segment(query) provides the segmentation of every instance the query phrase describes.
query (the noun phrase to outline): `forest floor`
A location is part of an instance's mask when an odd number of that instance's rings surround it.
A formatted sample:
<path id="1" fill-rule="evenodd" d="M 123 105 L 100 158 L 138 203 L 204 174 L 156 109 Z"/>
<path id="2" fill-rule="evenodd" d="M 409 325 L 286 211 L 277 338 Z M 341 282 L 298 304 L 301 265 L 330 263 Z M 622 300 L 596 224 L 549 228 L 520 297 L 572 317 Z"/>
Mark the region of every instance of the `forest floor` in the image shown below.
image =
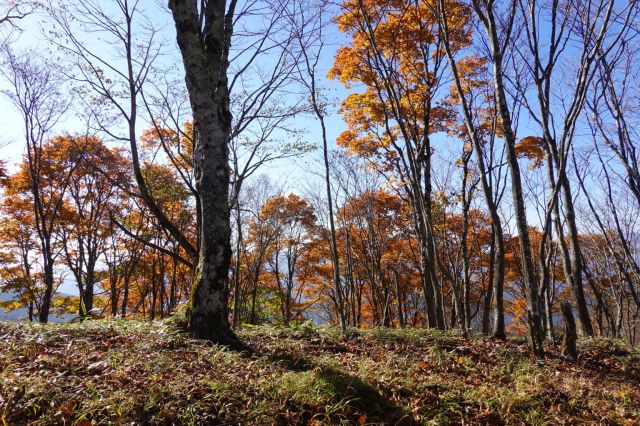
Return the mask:
<path id="1" fill-rule="evenodd" d="M 345 335 L 335 328 L 304 325 L 290 329 L 268 326 L 244 328 L 238 334 L 252 351 L 242 353 L 188 338 L 169 323 L 115 320 L 98 320 L 77 324 L 48 325 L 0 323 L 0 425 L 27 424 L 300 424 L 409 424 L 640 424 L 640 351 L 616 341 L 592 340 L 579 342 L 580 358 L 577 363 L 568 362 L 550 347 L 544 364 L 531 359 L 524 341 L 512 340 L 501 342 L 479 337 L 464 339 L 454 334 L 414 329 L 351 330 Z"/>

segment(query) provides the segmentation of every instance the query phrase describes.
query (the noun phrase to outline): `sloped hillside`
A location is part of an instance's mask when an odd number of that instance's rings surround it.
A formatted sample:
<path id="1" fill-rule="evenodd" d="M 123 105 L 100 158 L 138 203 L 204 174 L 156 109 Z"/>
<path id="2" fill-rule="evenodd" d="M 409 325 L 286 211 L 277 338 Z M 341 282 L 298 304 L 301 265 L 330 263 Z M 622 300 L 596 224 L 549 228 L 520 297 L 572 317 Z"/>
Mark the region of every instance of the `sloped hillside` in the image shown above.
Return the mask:
<path id="1" fill-rule="evenodd" d="M 552 347 L 544 364 L 531 360 L 522 341 L 497 342 L 482 338 L 465 340 L 456 335 L 415 329 L 352 331 L 345 337 L 336 329 L 305 325 L 292 329 L 257 327 L 243 329 L 240 334 L 249 349 L 244 353 L 189 339 L 165 323 L 102 320 L 82 324 L 42 325 L 0 323 L 0 424 L 238 424 L 574 424 L 578 423 L 637 424 L 640 418 L 640 352 L 616 341 L 581 342 L 581 360 L 575 365 L 558 356 Z"/>

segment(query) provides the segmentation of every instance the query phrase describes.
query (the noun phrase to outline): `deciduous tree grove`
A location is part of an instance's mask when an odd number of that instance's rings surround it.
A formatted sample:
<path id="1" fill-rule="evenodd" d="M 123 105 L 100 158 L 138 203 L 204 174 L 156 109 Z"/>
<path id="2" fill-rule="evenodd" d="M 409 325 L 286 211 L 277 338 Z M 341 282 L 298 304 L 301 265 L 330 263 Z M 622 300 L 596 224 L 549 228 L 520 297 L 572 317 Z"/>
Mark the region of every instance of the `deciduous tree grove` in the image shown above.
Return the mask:
<path id="1" fill-rule="evenodd" d="M 512 332 L 527 335 L 533 354 L 544 357 L 544 340 L 555 340 L 565 318 L 574 318 L 581 336 L 611 336 L 637 343 L 640 317 L 640 174 L 637 137 L 639 88 L 638 1 L 592 0 L 566 2 L 446 0 L 346 0 L 338 4 L 305 0 L 244 2 L 171 0 L 166 11 L 153 2 L 75 0 L 62 3 L 19 2 L 0 11 L 0 30 L 12 29 L 1 47 L 2 98 L 20 118 L 13 129 L 22 153 L 0 162 L 0 285 L 3 310 L 22 310 L 26 320 L 47 322 L 53 314 L 102 315 L 162 319 L 184 309 L 191 335 L 235 345 L 234 327 L 276 321 L 287 326 L 307 320 L 349 327 L 426 327 L 505 337 Z M 46 36 L 39 51 L 23 49 L 25 25 L 37 16 Z"/>

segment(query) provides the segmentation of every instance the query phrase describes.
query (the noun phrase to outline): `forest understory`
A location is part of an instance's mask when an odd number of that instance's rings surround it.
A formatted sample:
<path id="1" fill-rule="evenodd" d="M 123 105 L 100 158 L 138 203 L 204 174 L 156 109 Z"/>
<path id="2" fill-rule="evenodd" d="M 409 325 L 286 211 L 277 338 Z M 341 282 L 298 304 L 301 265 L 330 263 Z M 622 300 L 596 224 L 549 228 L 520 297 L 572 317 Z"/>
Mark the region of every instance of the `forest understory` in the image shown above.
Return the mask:
<path id="1" fill-rule="evenodd" d="M 185 424 L 235 425 L 240 424 L 385 424 L 396 425 L 431 424 L 475 424 L 503 425 L 584 424 L 635 425 L 640 417 L 640 350 L 620 341 L 600 339 L 579 340 L 579 359 L 574 364 L 549 344 L 544 362 L 533 359 L 525 341 L 514 338 L 502 341 L 476 336 L 466 339 L 455 333 L 413 328 L 349 330 L 303 323 L 288 328 L 273 326 L 245 326 L 237 333 L 247 347 L 243 353 L 191 338 L 178 330 L 172 321 L 96 320 L 73 324 L 0 323 L 0 425 L 29 424 Z"/>

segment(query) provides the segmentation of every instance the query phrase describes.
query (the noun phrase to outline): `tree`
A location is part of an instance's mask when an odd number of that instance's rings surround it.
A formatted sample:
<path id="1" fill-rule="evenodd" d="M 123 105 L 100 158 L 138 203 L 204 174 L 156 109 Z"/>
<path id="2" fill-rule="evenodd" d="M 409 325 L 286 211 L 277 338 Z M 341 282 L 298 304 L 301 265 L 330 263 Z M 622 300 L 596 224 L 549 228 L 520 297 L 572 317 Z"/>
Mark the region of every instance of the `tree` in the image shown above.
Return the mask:
<path id="1" fill-rule="evenodd" d="M 338 49 L 330 77 L 337 78 L 349 87 L 353 83 L 361 85 L 363 92 L 350 94 L 343 102 L 341 111 L 350 129 L 340 136 L 338 143 L 356 154 L 368 159 L 379 172 L 388 175 L 395 171 L 393 180 L 407 195 L 411 201 L 414 214 L 415 225 L 421 248 L 423 285 L 430 327 L 445 328 L 442 300 L 442 286 L 437 277 L 438 255 L 433 234 L 432 201 L 432 134 L 445 130 L 452 119 L 451 109 L 444 103 L 435 101 L 447 97 L 441 93 L 445 58 L 438 32 L 436 15 L 428 4 L 415 5 L 412 1 L 393 4 L 382 2 L 347 1 L 342 6 L 342 14 L 338 19 L 339 29 L 351 36 L 351 44 Z M 468 21 L 463 19 L 455 29 L 455 37 L 460 48 L 469 42 Z M 453 1 L 447 4 L 452 9 L 464 9 L 464 4 Z"/>
<path id="2" fill-rule="evenodd" d="M 338 255 L 333 196 L 332 192 L 330 174 L 328 140 L 326 124 L 327 107 L 323 102 L 317 79 L 318 68 L 325 43 L 323 29 L 325 24 L 323 20 L 325 11 L 323 4 L 317 5 L 300 2 L 299 11 L 294 10 L 290 15 L 294 32 L 295 39 L 299 47 L 302 59 L 296 68 L 300 83 L 308 94 L 312 111 L 320 126 L 322 143 L 322 149 L 324 168 L 324 179 L 328 212 L 330 239 L 331 257 L 337 309 L 339 314 L 341 328 L 346 329 L 347 320 L 344 307 L 344 291 L 341 284 L 340 267 L 340 261 Z"/>
<path id="3" fill-rule="evenodd" d="M 531 116 L 540 126 L 548 161 L 548 177 L 552 193 L 550 213 L 553 212 L 557 237 L 560 244 L 566 276 L 572 292 L 580 329 L 584 335 L 591 336 L 593 331 L 583 289 L 581 254 L 576 216 L 570 182 L 566 172 L 575 133 L 576 124 L 584 105 L 591 81 L 596 71 L 596 64 L 605 59 L 614 46 L 624 39 L 630 28 L 628 24 L 637 11 L 635 1 L 628 2 L 626 6 L 618 10 L 615 6 L 615 1 L 595 0 L 577 4 L 555 2 L 543 5 L 532 1 L 520 3 L 524 26 L 525 42 L 520 44 L 527 47 L 521 54 L 524 59 L 532 58 L 533 65 L 524 69 L 531 74 L 538 104 L 538 113 L 527 103 Z M 569 78 L 572 87 L 565 91 L 569 94 L 563 100 L 564 108 L 554 108 L 552 86 L 558 65 L 564 56 L 580 53 L 579 65 L 576 69 L 574 78 Z M 555 198 L 563 195 L 562 202 L 568 235 L 565 236 L 560 222 L 559 203 Z M 549 20 L 551 27 L 549 31 L 541 32 L 537 22 L 543 15 Z M 569 45 L 574 30 L 579 34 L 578 44 Z"/>
<path id="4" fill-rule="evenodd" d="M 350 236 L 349 242 L 352 273 L 366 284 L 363 296 L 368 303 L 363 314 L 372 326 L 390 326 L 393 320 L 392 311 L 392 303 L 395 296 L 398 307 L 397 290 L 393 288 L 393 284 L 399 285 L 394 270 L 400 272 L 402 265 L 400 253 L 404 248 L 402 225 L 407 222 L 406 207 L 398 196 L 382 190 L 365 192 L 348 200 L 339 211 L 340 220 L 349 224 L 349 230 L 345 230 Z M 396 317 L 400 317 L 398 309 Z"/>
<path id="5" fill-rule="evenodd" d="M 494 197 L 494 190 L 485 161 L 483 148 L 487 139 L 492 140 L 495 136 L 495 125 L 479 122 L 483 117 L 483 112 L 479 106 L 475 106 L 477 95 L 474 89 L 486 87 L 488 82 L 483 80 L 481 75 L 472 76 L 482 67 L 484 61 L 478 57 L 465 58 L 458 63 L 451 48 L 449 21 L 458 17 L 450 17 L 444 1 L 439 0 L 438 7 L 441 29 L 441 35 L 454 81 L 459 103 L 463 114 L 466 132 L 475 152 L 480 176 L 480 181 L 486 204 L 490 214 L 494 238 L 496 266 L 492 281 L 494 305 L 494 321 L 493 336 L 499 338 L 505 338 L 505 330 L 503 300 L 504 266 L 504 236 L 502 223 Z M 492 102 L 488 112 L 490 117 L 495 114 L 495 107 Z M 493 100 L 492 92 L 489 99 Z"/>
<path id="6" fill-rule="evenodd" d="M 68 108 L 69 104 L 61 92 L 64 80 L 32 55 L 25 55 L 21 59 L 8 49 L 5 56 L 7 70 L 0 71 L 8 82 L 10 88 L 4 91 L 23 117 L 26 154 L 19 172 L 10 179 L 8 194 L 27 197 L 33 208 L 36 233 L 38 237 L 43 264 L 44 294 L 39 313 L 39 321 L 47 323 L 54 289 L 54 262 L 56 257 L 53 238 L 71 174 L 75 165 L 60 163 L 44 154 L 51 145 L 47 139 L 52 131 Z"/>
<path id="7" fill-rule="evenodd" d="M 194 121 L 195 134 L 194 147 L 194 163 L 196 186 L 200 199 L 200 218 L 198 261 L 195 271 L 188 316 L 190 329 L 195 336 L 222 341 L 236 340 L 228 325 L 226 295 L 231 257 L 229 199 L 229 144 L 231 128 L 230 97 L 228 82 L 229 54 L 232 34 L 236 0 L 200 4 L 183 0 L 170 0 L 169 5 L 176 25 L 177 39 L 184 63 L 187 85 Z"/>
<path id="8" fill-rule="evenodd" d="M 303 290 L 303 282 L 299 278 L 299 261 L 307 249 L 309 234 L 315 225 L 316 217 L 311 207 L 305 199 L 295 194 L 290 194 L 286 196 L 276 196 L 267 200 L 260 213 L 260 218 L 271 228 L 269 232 L 274 238 L 267 256 L 270 269 L 269 273 L 273 275 L 275 281 L 275 285 L 281 304 L 280 308 L 284 324 L 288 326 L 290 321 L 295 318 L 292 314 L 296 300 L 300 298 Z"/>
<path id="9" fill-rule="evenodd" d="M 21 31 L 18 22 L 23 20 L 33 13 L 38 8 L 39 4 L 38 2 L 30 0 L 10 0 L 3 3 L 0 7 L 0 50 L 4 50 L 9 44 L 11 42 L 13 31 Z"/>
<path id="10" fill-rule="evenodd" d="M 117 208 L 117 190 L 128 183 L 127 169 L 129 165 L 122 157 L 120 151 L 108 149 L 96 136 L 72 136 L 65 139 L 56 139 L 61 156 L 69 158 L 75 169 L 70 176 L 65 205 L 61 212 L 60 236 L 66 264 L 76 279 L 80 298 L 79 315 L 84 316 L 93 309 L 94 287 L 98 280 L 97 265 L 104 252 L 112 230 L 110 212 Z M 108 165 L 109 169 L 102 169 Z"/>
<path id="11" fill-rule="evenodd" d="M 501 132 L 505 142 L 508 163 L 511 179 L 512 199 L 515 212 L 515 219 L 519 237 L 522 268 L 527 296 L 527 313 L 529 328 L 529 340 L 532 350 L 537 357 L 544 357 L 543 334 L 540 312 L 538 285 L 535 279 L 531 245 L 529 240 L 528 229 L 521 178 L 521 174 L 516 151 L 516 135 L 514 129 L 512 113 L 509 107 L 505 82 L 505 63 L 512 40 L 512 33 L 516 24 L 517 0 L 510 1 L 502 8 L 496 5 L 494 1 L 484 2 L 477 0 L 472 0 L 473 9 L 486 33 L 493 71 L 493 79 L 498 113 L 500 118 Z"/>
<path id="12" fill-rule="evenodd" d="M 127 126 L 126 135 L 120 136 L 108 127 L 109 122 L 99 115 L 92 116 L 100 130 L 129 144 L 134 174 L 140 197 L 163 229 L 179 244 L 195 266 L 194 281 L 188 314 L 190 331 L 197 337 L 234 342 L 235 338 L 228 327 L 226 296 L 230 258 L 229 193 L 228 146 L 231 126 L 227 72 L 234 3 L 225 17 L 225 4 L 204 3 L 201 8 L 195 3 L 180 1 L 169 2 L 176 25 L 178 43 L 183 57 L 194 122 L 193 161 L 198 225 L 196 245 L 173 223 L 154 198 L 144 175 L 138 151 L 137 124 L 140 98 L 144 99 L 144 86 L 158 56 L 162 44 L 156 43 L 156 29 L 142 13 L 138 3 L 116 1 L 114 10 L 106 8 L 99 2 L 91 0 L 78 0 L 72 4 L 72 10 L 64 7 L 59 11 L 53 10 L 53 16 L 62 33 L 62 38 L 52 40 L 57 46 L 72 57 L 76 64 L 75 80 L 88 87 L 111 107 Z M 109 45 L 123 59 L 122 68 L 108 60 L 101 48 L 87 44 L 77 35 L 97 30 L 113 43 Z"/>
<path id="13" fill-rule="evenodd" d="M 38 269 L 37 256 L 37 248 L 38 244 L 35 238 L 35 224 L 31 212 L 31 205 L 23 200 L 14 200 L 10 202 L 4 202 L 1 207 L 3 218 L 0 228 L 0 247 L 2 251 L 0 258 L 0 288 L 3 293 L 12 294 L 12 300 L 0 303 L 3 309 L 11 311 L 17 308 L 26 308 L 29 321 L 36 320 L 43 300 L 44 290 L 41 273 Z"/>
<path id="14" fill-rule="evenodd" d="M 139 4 L 116 0 L 107 8 L 104 3 L 93 0 L 77 0 L 69 3 L 55 4 L 50 10 L 54 24 L 50 41 L 70 60 L 71 70 L 61 66 L 60 72 L 67 74 L 78 86 L 77 90 L 88 95 L 81 97 L 86 107 L 88 125 L 117 141 L 123 142 L 129 145 L 133 172 L 139 195 L 164 229 L 179 243 L 190 258 L 197 259 L 197 251 L 191 242 L 165 214 L 154 199 L 144 178 L 138 143 L 138 123 L 141 117 L 141 102 L 146 84 L 163 45 L 157 39 L 156 29 Z M 79 36 L 88 33 L 99 33 L 103 44 L 89 44 Z M 120 60 L 115 62 L 111 55 Z"/>

